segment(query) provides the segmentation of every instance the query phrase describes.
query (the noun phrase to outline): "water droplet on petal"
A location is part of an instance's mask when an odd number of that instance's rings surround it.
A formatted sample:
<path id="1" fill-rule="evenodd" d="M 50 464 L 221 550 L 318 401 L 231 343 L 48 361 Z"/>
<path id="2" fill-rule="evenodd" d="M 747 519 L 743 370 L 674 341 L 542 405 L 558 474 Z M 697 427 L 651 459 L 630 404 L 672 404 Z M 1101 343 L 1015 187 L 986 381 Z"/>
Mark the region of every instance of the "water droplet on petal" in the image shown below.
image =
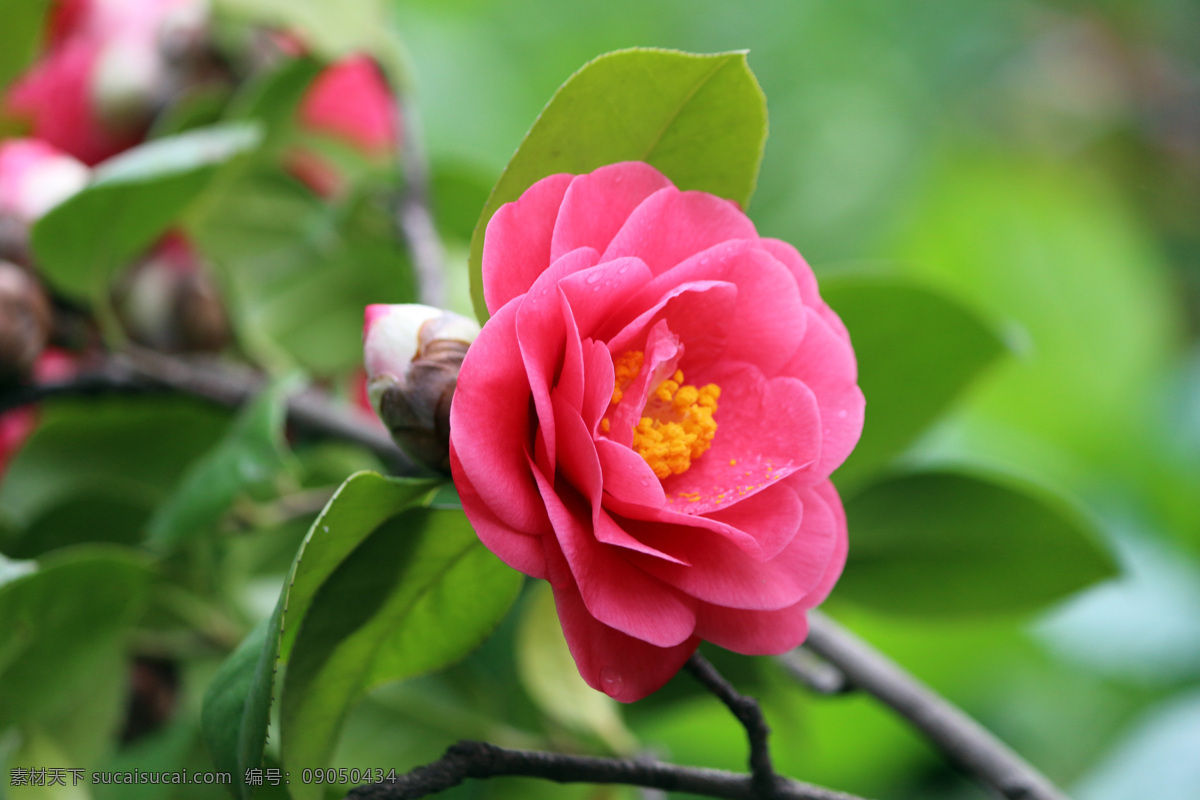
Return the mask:
<path id="1" fill-rule="evenodd" d="M 613 696 L 620 691 L 623 686 L 623 678 L 619 672 L 612 668 L 606 667 L 601 669 L 600 674 L 600 681 L 603 691 L 610 696 Z"/>
<path id="2" fill-rule="evenodd" d="M 847 417 L 847 411 L 843 409 L 837 412 L 837 416 L 839 419 L 843 419 Z"/>
<path id="3" fill-rule="evenodd" d="M 618 274 L 625 274 L 628 270 L 630 265 L 626 264 L 621 266 L 618 270 Z"/>
<path id="4" fill-rule="evenodd" d="M 594 271 L 588 275 L 586 279 L 586 283 L 590 285 L 595 283 L 601 279 L 602 275 L 599 271 Z"/>

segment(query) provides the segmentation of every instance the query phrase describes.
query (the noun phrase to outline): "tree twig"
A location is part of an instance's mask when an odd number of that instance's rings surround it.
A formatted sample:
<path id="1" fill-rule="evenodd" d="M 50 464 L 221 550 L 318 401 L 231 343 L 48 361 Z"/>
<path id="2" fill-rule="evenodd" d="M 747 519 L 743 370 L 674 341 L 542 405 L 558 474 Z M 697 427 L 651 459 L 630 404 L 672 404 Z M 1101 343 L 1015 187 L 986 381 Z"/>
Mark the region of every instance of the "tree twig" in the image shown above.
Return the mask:
<path id="1" fill-rule="evenodd" d="M 1018 755 L 970 717 L 862 640 L 819 612 L 809 612 L 810 631 L 805 645 L 841 671 L 850 685 L 875 697 L 913 725 L 952 762 L 983 785 L 1002 797 L 1012 800 L 1067 800 L 1067 796 Z"/>
<path id="2" fill-rule="evenodd" d="M 835 695 L 853 691 L 854 687 L 850 685 L 843 672 L 805 647 L 800 647 L 775 657 L 777 661 L 788 675 L 814 692 L 823 695 Z"/>
<path id="3" fill-rule="evenodd" d="M 752 777 L 719 770 L 681 766 L 652 761 L 577 756 L 546 752 L 504 749 L 484 742 L 462 741 L 450 747 L 441 759 L 400 776 L 395 782 L 383 782 L 356 787 L 349 792 L 346 800 L 415 800 L 459 785 L 467 778 L 484 779 L 503 776 L 523 776 L 565 783 L 621 784 L 737 800 L 756 800 L 759 796 Z M 779 779 L 776 796 L 782 800 L 863 800 L 852 795 L 788 779 Z"/>
<path id="4" fill-rule="evenodd" d="M 397 206 L 397 224 L 405 239 L 414 264 L 419 286 L 419 298 L 423 304 L 441 308 L 446 302 L 444 270 L 444 249 L 430 209 L 430 177 L 428 160 L 424 146 L 418 108 L 408 93 L 393 81 L 393 95 L 396 100 L 396 129 L 398 136 L 397 158 L 403 173 L 404 184 Z"/>
<path id="5" fill-rule="evenodd" d="M 0 395 L 0 412 L 58 397 L 165 392 L 184 394 L 227 407 L 238 407 L 250 399 L 265 386 L 266 378 L 253 370 L 208 358 L 189 358 L 169 356 L 146 350 L 132 349 L 105 356 L 69 379 L 23 387 Z M 386 432 L 362 419 L 343 404 L 335 402 L 325 393 L 311 387 L 288 399 L 288 420 L 298 428 L 316 435 L 355 443 L 374 453 L 396 474 L 415 475 L 421 472 L 396 446 Z"/>
<path id="6" fill-rule="evenodd" d="M 713 665 L 697 652 L 693 654 L 685 664 L 685 669 L 721 700 L 737 718 L 746 730 L 750 746 L 749 763 L 756 796 L 762 800 L 769 800 L 778 796 L 779 778 L 772 765 L 768 740 L 770 731 L 757 701 L 750 697 L 742 695 L 717 671 Z"/>

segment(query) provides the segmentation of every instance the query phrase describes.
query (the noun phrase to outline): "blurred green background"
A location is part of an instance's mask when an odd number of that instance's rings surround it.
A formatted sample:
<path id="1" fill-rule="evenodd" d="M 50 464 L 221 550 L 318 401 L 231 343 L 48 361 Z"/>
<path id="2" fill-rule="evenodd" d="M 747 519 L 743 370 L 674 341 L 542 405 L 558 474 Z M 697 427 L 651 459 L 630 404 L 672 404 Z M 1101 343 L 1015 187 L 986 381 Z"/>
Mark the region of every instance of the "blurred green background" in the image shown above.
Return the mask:
<path id="1" fill-rule="evenodd" d="M 1048 481 L 1081 500 L 1118 553 L 1125 574 L 1040 616 L 939 622 L 866 612 L 832 602 L 840 617 L 965 707 L 1082 800 L 1200 797 L 1200 483 L 1200 5 L 1184 0 L 1077 3 L 834 0 L 771 2 L 582 2 L 433 0 L 395 5 L 418 87 L 425 132 L 444 200 L 492 182 L 551 92 L 578 66 L 601 52 L 629 46 L 661 46 L 703 53 L 744 48 L 769 100 L 770 132 L 758 190 L 748 210 L 762 232 L 793 242 L 821 274 L 867 271 L 905 275 L 966 302 L 999 330 L 1012 352 L 975 383 L 951 415 L 908 456 L 915 461 L 987 464 Z M 812 700 L 783 687 L 768 708 L 781 739 L 779 761 L 794 776 L 881 798 L 973 798 L 986 796 L 949 771 L 919 740 L 866 699 Z M 698 698 L 653 712 L 629 708 L 634 731 L 682 761 L 735 768 L 744 755 L 736 730 L 710 698 Z"/>

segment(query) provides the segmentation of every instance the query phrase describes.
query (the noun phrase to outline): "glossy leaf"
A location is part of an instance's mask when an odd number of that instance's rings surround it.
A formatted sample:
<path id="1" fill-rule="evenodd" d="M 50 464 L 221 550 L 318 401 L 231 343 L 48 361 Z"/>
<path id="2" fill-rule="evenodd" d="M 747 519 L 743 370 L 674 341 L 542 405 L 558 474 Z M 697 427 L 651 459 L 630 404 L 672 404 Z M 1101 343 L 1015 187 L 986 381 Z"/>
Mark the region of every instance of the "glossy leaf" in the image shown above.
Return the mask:
<path id="1" fill-rule="evenodd" d="M 286 656 L 316 591 L 352 551 L 382 523 L 409 505 L 425 501 L 437 483 L 426 480 L 392 479 L 368 472 L 353 475 L 342 485 L 314 523 L 297 554 L 271 618 L 250 635 L 221 668 L 205 696 L 203 727 L 206 742 L 215 763 L 231 769 L 235 778 L 232 789 L 237 797 L 248 798 L 250 790 L 244 783 L 245 769 L 262 766 L 276 662 Z"/>
<path id="2" fill-rule="evenodd" d="M 704 56 L 667 50 L 637 48 L 605 54 L 583 66 L 559 89 L 536 120 L 496 184 L 473 232 L 470 255 L 472 294 L 479 319 L 487 319 L 480 276 L 484 234 L 489 219 L 502 204 L 515 200 L 538 179 L 557 173 L 585 173 L 604 165 L 627 160 L 646 161 L 663 172 L 681 189 L 707 191 L 747 206 L 755 186 L 767 132 L 766 101 L 742 51 Z"/>
<path id="3" fill-rule="evenodd" d="M 346 715 L 372 687 L 434 671 L 453 663 L 480 644 L 506 613 L 521 587 L 522 576 L 500 562 L 482 545 L 462 512 L 412 508 L 379 527 L 322 585 L 303 620 L 290 657 L 281 699 L 281 739 L 285 766 L 291 770 L 328 765 Z M 320 786 L 291 786 L 294 798 L 320 798 Z"/>
<path id="4" fill-rule="evenodd" d="M 33 228 L 32 245 L 43 273 L 57 289 L 73 297 L 85 299 L 99 296 L 112 274 L 150 245 L 177 220 L 185 209 L 207 188 L 221 164 L 258 146 L 262 132 L 249 122 L 214 126 L 144 143 L 98 166 L 89 185 L 44 215 Z"/>
<path id="5" fill-rule="evenodd" d="M 221 442 L 203 458 L 193 464 L 174 493 L 155 513 L 149 524 L 148 543 L 153 547 L 164 550 L 169 549 L 184 539 L 216 524 L 241 492 L 268 482 L 289 463 L 283 437 L 287 398 L 298 387 L 299 376 L 278 381 L 264 390 L 242 410 Z"/>
<path id="6" fill-rule="evenodd" d="M 0 585 L 0 728 L 29 719 L 61 700 L 88 679 L 98 658 L 102 661 L 142 608 L 153 574 L 144 555 L 122 547 L 89 546 L 60 551 L 38 563 L 37 568 L 8 562 L 3 572 L 10 577 Z"/>
<path id="7" fill-rule="evenodd" d="M 877 276 L 832 276 L 821 281 L 821 294 L 842 318 L 849 330 L 859 365 L 859 383 L 868 402 L 863 435 L 854 452 L 834 476 L 840 489 L 852 489 L 873 471 L 880 468 L 906 448 L 947 409 L 972 381 L 1004 352 L 1004 345 L 983 321 L 956 301 L 904 280 Z"/>
<path id="8" fill-rule="evenodd" d="M 1094 527 L 1063 499 L 1033 485 L 1005 478 L 947 470 L 904 474 L 879 481 L 845 503 L 852 545 L 849 560 L 833 595 L 889 612 L 949 617 L 974 614 L 1033 611 L 1117 572 L 1112 558 L 1097 541 Z"/>

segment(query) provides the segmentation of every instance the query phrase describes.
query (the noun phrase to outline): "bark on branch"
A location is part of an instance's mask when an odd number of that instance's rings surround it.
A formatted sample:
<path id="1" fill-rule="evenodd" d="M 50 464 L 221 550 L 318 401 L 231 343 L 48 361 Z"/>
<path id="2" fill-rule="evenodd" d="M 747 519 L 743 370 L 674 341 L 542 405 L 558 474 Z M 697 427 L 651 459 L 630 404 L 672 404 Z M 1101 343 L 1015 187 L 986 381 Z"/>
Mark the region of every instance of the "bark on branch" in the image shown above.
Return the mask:
<path id="1" fill-rule="evenodd" d="M 752 777 L 719 770 L 672 765 L 658 762 L 568 755 L 555 753 L 506 749 L 482 742 L 461 741 L 448 749 L 441 759 L 400 776 L 395 782 L 383 782 L 357 787 L 349 792 L 346 800 L 416 800 L 459 785 L 468 778 L 483 779 L 505 776 L 531 777 L 562 783 L 622 784 L 734 800 L 756 800 L 759 796 Z M 776 796 L 782 800 L 863 800 L 855 796 L 788 779 L 780 779 Z"/>

